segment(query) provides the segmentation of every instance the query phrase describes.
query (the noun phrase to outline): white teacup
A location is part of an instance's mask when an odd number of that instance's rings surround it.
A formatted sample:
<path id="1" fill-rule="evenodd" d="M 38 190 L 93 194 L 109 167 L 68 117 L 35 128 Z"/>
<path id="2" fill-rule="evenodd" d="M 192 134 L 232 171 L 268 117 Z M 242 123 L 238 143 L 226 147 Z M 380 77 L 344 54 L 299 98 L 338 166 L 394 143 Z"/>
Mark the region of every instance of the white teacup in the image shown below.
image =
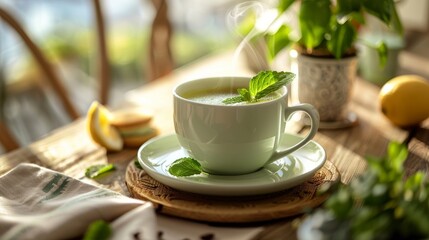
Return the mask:
<path id="1" fill-rule="evenodd" d="M 212 174 L 233 175 L 251 173 L 274 161 L 295 151 L 303 146 L 312 139 L 318 130 L 319 122 L 319 115 L 312 105 L 304 104 L 293 106 L 288 106 L 287 88 L 283 87 L 275 92 L 280 96 L 268 101 L 235 105 L 204 103 L 186 98 L 194 92 L 208 91 L 228 88 L 235 93 L 238 88 L 248 88 L 250 78 L 238 77 L 217 77 L 194 80 L 182 83 L 174 89 L 174 121 L 175 129 L 179 143 L 187 151 L 189 155 L 200 163 L 204 171 Z M 285 149 L 278 149 L 280 140 L 284 135 L 286 122 L 290 115 L 297 111 L 303 111 L 308 114 L 311 120 L 311 128 L 307 136 L 295 145 Z"/>

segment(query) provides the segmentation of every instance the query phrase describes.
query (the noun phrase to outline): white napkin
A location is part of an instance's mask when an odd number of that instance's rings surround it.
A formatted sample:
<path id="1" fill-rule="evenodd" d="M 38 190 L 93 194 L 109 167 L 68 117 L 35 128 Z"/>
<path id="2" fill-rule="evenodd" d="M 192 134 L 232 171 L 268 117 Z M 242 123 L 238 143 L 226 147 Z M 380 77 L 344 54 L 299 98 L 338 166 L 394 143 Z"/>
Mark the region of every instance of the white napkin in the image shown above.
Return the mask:
<path id="1" fill-rule="evenodd" d="M 93 221 L 101 219 L 110 222 L 113 231 L 111 239 L 157 239 L 156 217 L 151 203 L 130 198 L 109 190 L 96 187 L 54 171 L 32 164 L 21 164 L 0 177 L 0 239 L 67 239 L 81 237 Z"/>

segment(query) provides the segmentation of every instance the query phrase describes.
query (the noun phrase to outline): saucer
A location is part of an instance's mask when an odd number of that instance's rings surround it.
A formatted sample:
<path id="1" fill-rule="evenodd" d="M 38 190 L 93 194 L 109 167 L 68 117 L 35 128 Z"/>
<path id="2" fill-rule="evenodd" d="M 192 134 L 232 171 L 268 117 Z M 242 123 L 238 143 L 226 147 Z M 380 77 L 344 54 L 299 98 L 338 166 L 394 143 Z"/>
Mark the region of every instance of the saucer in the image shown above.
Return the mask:
<path id="1" fill-rule="evenodd" d="M 189 192 L 208 195 L 229 196 L 240 196 L 264 194 L 284 190 L 298 185 L 308 180 L 322 167 L 326 160 L 326 153 L 322 146 L 314 141 L 310 141 L 300 149 L 285 157 L 280 158 L 257 171 L 252 173 L 240 175 L 213 175 L 206 173 L 184 177 L 176 177 L 168 172 L 169 166 L 176 160 L 180 158 L 190 156 L 181 147 L 175 134 L 156 137 L 148 141 L 140 147 L 137 155 L 139 163 L 148 175 L 161 183 L 176 189 Z M 280 143 L 280 148 L 291 146 L 301 140 L 303 137 L 285 133 Z"/>

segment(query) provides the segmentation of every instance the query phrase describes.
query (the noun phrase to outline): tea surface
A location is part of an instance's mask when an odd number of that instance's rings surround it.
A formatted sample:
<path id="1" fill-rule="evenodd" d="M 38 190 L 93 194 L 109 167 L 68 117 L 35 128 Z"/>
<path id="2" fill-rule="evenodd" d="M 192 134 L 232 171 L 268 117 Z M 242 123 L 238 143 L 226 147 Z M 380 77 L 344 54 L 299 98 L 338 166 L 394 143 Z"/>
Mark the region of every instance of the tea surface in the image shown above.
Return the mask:
<path id="1" fill-rule="evenodd" d="M 239 96 L 240 95 L 236 92 L 232 92 L 231 89 L 218 89 L 214 90 L 203 90 L 194 92 L 190 92 L 182 95 L 184 98 L 197 102 L 208 104 L 219 105 L 240 105 L 253 104 L 246 101 L 240 102 L 241 103 L 230 104 L 226 104 L 222 102 L 224 100 L 228 98 Z M 262 102 L 269 101 L 279 98 L 281 96 L 278 92 L 273 92 L 262 98 L 257 101 L 256 103 Z"/>

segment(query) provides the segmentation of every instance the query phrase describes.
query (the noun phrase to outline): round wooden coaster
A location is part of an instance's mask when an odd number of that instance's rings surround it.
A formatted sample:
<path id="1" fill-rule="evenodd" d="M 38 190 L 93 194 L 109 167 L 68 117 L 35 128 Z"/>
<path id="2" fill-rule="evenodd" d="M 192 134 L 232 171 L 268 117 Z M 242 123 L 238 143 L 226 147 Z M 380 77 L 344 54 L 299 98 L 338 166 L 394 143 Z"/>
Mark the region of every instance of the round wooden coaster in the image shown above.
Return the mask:
<path id="1" fill-rule="evenodd" d="M 298 186 L 284 191 L 268 194 L 254 196 L 236 197 L 225 197 L 202 195 L 185 192 L 171 188 L 158 182 L 148 175 L 145 171 L 135 167 L 134 160 L 128 165 L 125 177 L 126 184 L 133 198 L 151 201 L 159 212 L 166 214 L 199 221 L 230 223 L 241 223 L 265 221 L 287 217 L 303 213 L 304 210 L 318 206 L 328 197 L 327 194 L 321 195 L 316 193 L 322 184 L 330 182 L 334 183 L 339 181 L 340 177 L 336 168 L 331 162 L 327 161 L 321 169 L 308 181 Z"/>

